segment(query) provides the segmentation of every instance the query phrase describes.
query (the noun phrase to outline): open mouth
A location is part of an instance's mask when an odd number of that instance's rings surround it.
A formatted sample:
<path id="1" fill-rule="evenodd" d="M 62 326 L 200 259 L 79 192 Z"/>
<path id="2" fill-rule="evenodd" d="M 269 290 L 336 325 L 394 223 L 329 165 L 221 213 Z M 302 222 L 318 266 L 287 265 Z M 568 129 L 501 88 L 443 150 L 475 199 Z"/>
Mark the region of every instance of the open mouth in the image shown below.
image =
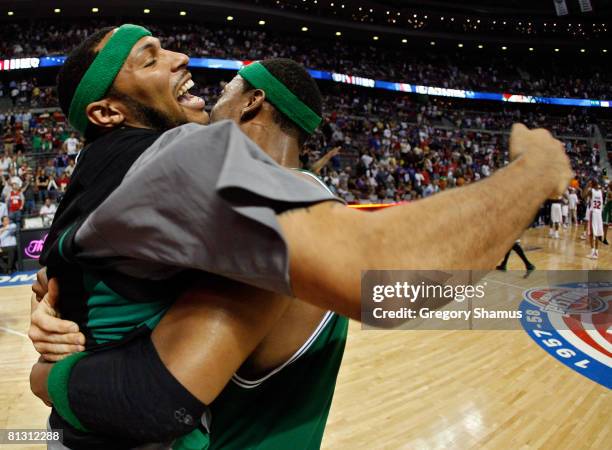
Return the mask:
<path id="1" fill-rule="evenodd" d="M 183 107 L 192 109 L 196 109 L 200 110 L 204 109 L 205 105 L 205 101 L 201 98 L 197 96 L 193 95 L 188 92 L 190 89 L 194 87 L 194 83 L 191 79 L 187 79 L 178 89 L 176 98 L 178 103 Z"/>

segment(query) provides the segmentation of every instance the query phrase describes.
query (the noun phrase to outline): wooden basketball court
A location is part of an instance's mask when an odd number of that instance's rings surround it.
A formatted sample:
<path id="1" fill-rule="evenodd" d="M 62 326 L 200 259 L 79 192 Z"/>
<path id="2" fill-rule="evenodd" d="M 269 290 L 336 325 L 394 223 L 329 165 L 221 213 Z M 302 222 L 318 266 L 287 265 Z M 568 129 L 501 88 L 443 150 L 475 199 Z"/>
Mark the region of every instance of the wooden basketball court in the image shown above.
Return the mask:
<path id="1" fill-rule="evenodd" d="M 323 444 L 324 449 L 522 449 L 533 448 L 556 449 L 610 449 L 612 441 L 612 394 L 610 390 L 570 369 L 543 351 L 524 330 L 500 331 L 363 331 L 357 322 L 352 325 Z M 29 369 L 37 356 L 26 336 L 29 319 L 29 287 L 0 288 L 0 351 L 2 355 L 0 370 L 0 428 L 44 428 L 49 409 L 30 393 L 28 381 Z M 546 228 L 528 230 L 521 242 L 530 260 L 540 269 L 581 270 L 612 269 L 612 252 L 608 246 L 601 246 L 599 261 L 588 260 L 589 246 L 577 237 L 580 232 L 563 230 L 559 240 L 548 239 Z M 523 269 L 522 262 L 512 253 L 508 269 Z M 3 446 L 7 449 L 39 449 L 45 446 Z"/>

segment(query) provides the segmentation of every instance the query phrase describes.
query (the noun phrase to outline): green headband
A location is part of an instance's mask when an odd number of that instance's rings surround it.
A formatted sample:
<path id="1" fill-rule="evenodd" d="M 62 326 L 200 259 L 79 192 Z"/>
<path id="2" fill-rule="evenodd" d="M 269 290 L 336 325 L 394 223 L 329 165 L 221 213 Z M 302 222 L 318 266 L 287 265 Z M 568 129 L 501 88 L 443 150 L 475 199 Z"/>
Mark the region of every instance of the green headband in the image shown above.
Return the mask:
<path id="1" fill-rule="evenodd" d="M 266 99 L 271 103 L 297 125 L 309 134 L 312 134 L 321 122 L 322 118 L 306 105 L 281 82 L 268 71 L 264 65 L 259 62 L 255 62 L 240 69 L 238 74 L 251 84 L 254 88 L 264 90 L 266 95 Z"/>
<path id="2" fill-rule="evenodd" d="M 86 109 L 89 104 L 103 98 L 113 82 L 136 42 L 143 37 L 152 35 L 150 31 L 143 27 L 130 24 L 124 24 L 115 31 L 105 46 L 98 54 L 79 83 L 71 102 L 69 112 L 69 120 L 72 126 L 84 135 L 88 124 Z"/>

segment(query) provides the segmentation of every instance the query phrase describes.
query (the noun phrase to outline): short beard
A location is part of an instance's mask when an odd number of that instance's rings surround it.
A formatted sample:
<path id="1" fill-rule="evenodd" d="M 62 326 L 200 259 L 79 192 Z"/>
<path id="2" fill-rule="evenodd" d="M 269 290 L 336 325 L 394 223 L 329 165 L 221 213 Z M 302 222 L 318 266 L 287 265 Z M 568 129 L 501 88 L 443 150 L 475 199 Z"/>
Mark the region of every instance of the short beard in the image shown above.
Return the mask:
<path id="1" fill-rule="evenodd" d="M 161 131 L 165 131 L 187 123 L 187 119 L 180 119 L 174 118 L 155 108 L 146 105 L 120 92 L 115 91 L 109 94 L 109 95 L 122 102 L 130 111 L 136 121 L 148 128 Z"/>

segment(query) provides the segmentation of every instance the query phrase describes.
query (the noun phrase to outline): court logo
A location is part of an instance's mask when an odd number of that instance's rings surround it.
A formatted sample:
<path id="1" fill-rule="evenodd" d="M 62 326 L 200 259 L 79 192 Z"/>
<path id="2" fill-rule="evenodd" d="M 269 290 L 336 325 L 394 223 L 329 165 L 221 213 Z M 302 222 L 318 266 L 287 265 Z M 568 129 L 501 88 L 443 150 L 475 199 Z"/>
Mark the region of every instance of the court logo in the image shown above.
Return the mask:
<path id="1" fill-rule="evenodd" d="M 604 282 L 596 283 L 575 283 L 543 288 L 536 288 L 525 291 L 523 295 L 524 299 L 520 306 L 522 313 L 521 324 L 537 344 L 558 360 L 579 373 L 612 390 L 612 317 L 610 308 L 612 300 L 612 283 Z"/>
<path id="2" fill-rule="evenodd" d="M 544 311 L 556 312 L 560 314 L 574 314 L 597 313 L 606 310 L 608 306 L 607 302 L 599 294 L 607 295 L 608 290 L 595 289 L 591 289 L 587 287 L 559 287 L 555 288 L 539 288 L 531 289 L 525 292 L 525 299 L 532 304 Z M 612 293 L 612 287 L 609 291 Z"/>

